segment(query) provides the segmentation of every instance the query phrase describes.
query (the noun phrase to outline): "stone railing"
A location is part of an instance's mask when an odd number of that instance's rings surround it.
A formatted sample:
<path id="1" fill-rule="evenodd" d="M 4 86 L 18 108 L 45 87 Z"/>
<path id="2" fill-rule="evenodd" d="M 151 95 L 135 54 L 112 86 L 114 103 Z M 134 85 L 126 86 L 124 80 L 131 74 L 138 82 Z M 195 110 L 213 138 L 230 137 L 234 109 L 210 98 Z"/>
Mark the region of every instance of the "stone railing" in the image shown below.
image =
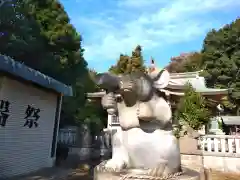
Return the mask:
<path id="1" fill-rule="evenodd" d="M 60 129 L 59 131 L 58 138 L 58 142 L 62 144 L 65 144 L 71 146 L 75 146 L 76 144 L 77 132 L 75 130 L 65 129 Z"/>
<path id="2" fill-rule="evenodd" d="M 223 171 L 240 173 L 240 136 L 224 135 L 201 135 L 198 139 L 190 138 L 185 138 L 180 141 L 181 157 L 182 165 L 197 170 L 199 170 L 204 167 L 204 168 Z"/>
<path id="3" fill-rule="evenodd" d="M 203 135 L 199 137 L 198 142 L 198 149 L 204 152 L 211 152 L 229 154 L 239 154 L 240 156 L 240 136 L 226 135 Z"/>

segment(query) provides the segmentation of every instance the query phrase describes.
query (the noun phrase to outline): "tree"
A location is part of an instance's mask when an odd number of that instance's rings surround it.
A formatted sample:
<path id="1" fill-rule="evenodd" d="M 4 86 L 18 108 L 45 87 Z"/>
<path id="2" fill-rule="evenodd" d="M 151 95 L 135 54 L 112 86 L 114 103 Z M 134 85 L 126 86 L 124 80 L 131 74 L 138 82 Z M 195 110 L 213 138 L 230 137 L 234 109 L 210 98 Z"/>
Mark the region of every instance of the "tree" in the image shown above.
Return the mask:
<path id="1" fill-rule="evenodd" d="M 26 6 L 29 8 L 28 15 L 33 17 L 38 24 L 40 28 L 40 34 L 46 38 L 46 49 L 55 57 L 50 60 L 44 62 L 44 66 L 42 67 L 42 71 L 63 82 L 67 84 L 73 84 L 83 75 L 88 74 L 87 68 L 87 64 L 83 57 L 83 48 L 81 48 L 81 36 L 77 32 L 75 28 L 70 24 L 70 20 L 68 16 L 60 2 L 55 0 L 45 0 L 41 1 L 33 0 L 26 1 Z M 57 67 L 53 68 L 53 63 Z"/>
<path id="2" fill-rule="evenodd" d="M 185 91 L 184 97 L 181 98 L 179 104 L 177 105 L 177 109 L 174 114 L 174 118 L 178 120 L 179 120 L 181 126 L 182 125 L 187 124 L 188 125 L 195 130 L 196 130 L 200 129 L 203 125 L 207 124 L 210 119 L 211 115 L 211 114 L 207 107 L 207 103 L 204 97 L 201 96 L 200 93 L 195 92 L 191 85 L 188 85 Z"/>
<path id="3" fill-rule="evenodd" d="M 0 22 L 1 34 L 0 53 L 10 56 L 17 60 L 58 80 L 73 87 L 74 97 L 64 97 L 63 102 L 61 118 L 61 122 L 70 123 L 75 123 L 83 122 L 84 118 L 88 117 L 87 112 L 92 113 L 92 112 L 86 110 L 90 109 L 85 96 L 86 92 L 91 92 L 95 90 L 96 86 L 90 77 L 86 62 L 83 57 L 84 50 L 81 46 L 81 36 L 77 33 L 75 28 L 70 24 L 70 20 L 62 5 L 56 0 L 29 0 L 23 1 L 18 0 L 14 1 L 10 1 L 2 6 L 0 10 L 1 11 Z M 96 116 L 102 112 L 95 111 Z"/>
<path id="4" fill-rule="evenodd" d="M 129 69 L 131 59 L 130 58 L 129 56 L 121 54 L 118 61 L 117 60 L 117 64 L 110 67 L 109 72 L 113 73 L 114 74 L 123 74 L 131 71 Z"/>
<path id="5" fill-rule="evenodd" d="M 202 52 L 203 54 L 203 65 L 205 68 L 204 75 L 206 79 L 207 86 L 211 87 L 224 88 L 228 88 L 228 84 L 233 90 L 231 96 L 232 102 L 238 106 L 240 105 L 240 80 L 239 73 L 237 77 L 236 76 L 238 71 L 240 67 L 240 19 L 238 19 L 230 24 L 229 24 L 218 30 L 214 29 L 208 33 L 204 40 Z"/>
<path id="6" fill-rule="evenodd" d="M 166 68 L 169 72 L 174 73 L 190 72 L 197 71 L 201 70 L 202 66 L 202 54 L 197 52 L 193 52 L 195 53 L 184 53 L 179 56 L 175 57 L 172 57 L 170 62 L 166 67 Z"/>
<path id="7" fill-rule="evenodd" d="M 126 55 L 121 54 L 119 59 L 116 65 L 111 66 L 109 70 L 109 72 L 113 73 L 114 74 L 121 74 L 135 72 L 139 71 L 144 72 L 146 71 L 146 67 L 144 65 L 144 61 L 142 55 L 142 50 L 141 46 L 138 45 L 132 53 L 132 56 L 130 57 Z"/>
<path id="8" fill-rule="evenodd" d="M 83 123 L 88 125 L 90 127 L 92 134 L 94 134 L 100 132 L 103 128 L 107 126 L 107 111 L 103 109 L 102 104 L 101 106 L 101 101 L 97 100 L 87 100 L 86 102 L 85 100 L 84 108 L 79 108 L 76 114 L 76 119 L 80 119 L 81 120 L 76 122 L 79 124 Z M 88 70 L 90 79 L 89 81 L 85 83 L 87 87 L 89 85 L 88 92 L 96 92 L 100 91 L 99 87 L 94 83 L 95 81 L 95 79 L 98 73 L 94 70 Z"/>
<path id="9" fill-rule="evenodd" d="M 144 72 L 146 71 L 146 67 L 144 66 L 144 62 L 142 54 L 142 49 L 140 45 L 138 45 L 132 53 L 131 60 L 130 67 L 128 68 L 130 72 L 137 72 L 139 71 Z"/>
<path id="10" fill-rule="evenodd" d="M 184 65 L 186 73 L 187 72 L 191 72 L 198 71 L 202 70 L 203 66 L 202 68 L 202 54 L 198 52 L 195 52 L 191 54 L 187 59 L 187 60 Z"/>
<path id="11" fill-rule="evenodd" d="M 74 95 L 73 97 L 65 97 L 63 103 L 62 118 L 61 120 L 68 123 L 77 121 L 83 121 L 83 117 L 79 113 L 79 111 L 85 108 L 86 98 L 84 94 L 88 91 L 90 91 L 94 88 L 94 84 L 92 83 L 88 73 L 87 64 L 83 57 L 84 50 L 81 46 L 81 36 L 77 32 L 75 28 L 70 24 L 70 20 L 68 16 L 60 2 L 55 0 L 45 0 L 41 1 L 35 0 L 29 0 L 24 2 L 27 8 L 28 6 L 28 16 L 31 16 L 37 23 L 40 29 L 40 33 L 45 39 L 46 54 L 51 54 L 53 58 L 43 60 L 41 70 L 44 73 L 56 79 L 72 86 Z"/>
<path id="12" fill-rule="evenodd" d="M 0 18 L 0 52 L 1 54 L 9 56 L 13 58 L 17 61 L 19 61 L 35 69 L 39 69 L 42 64 L 42 59 L 47 59 L 48 54 L 45 53 L 45 43 L 44 45 L 45 39 L 40 34 L 40 30 L 35 20 L 30 16 L 28 16 L 28 8 L 24 5 L 23 1 L 16 0 L 14 1 L 6 1 L 0 8 L 1 15 Z"/>

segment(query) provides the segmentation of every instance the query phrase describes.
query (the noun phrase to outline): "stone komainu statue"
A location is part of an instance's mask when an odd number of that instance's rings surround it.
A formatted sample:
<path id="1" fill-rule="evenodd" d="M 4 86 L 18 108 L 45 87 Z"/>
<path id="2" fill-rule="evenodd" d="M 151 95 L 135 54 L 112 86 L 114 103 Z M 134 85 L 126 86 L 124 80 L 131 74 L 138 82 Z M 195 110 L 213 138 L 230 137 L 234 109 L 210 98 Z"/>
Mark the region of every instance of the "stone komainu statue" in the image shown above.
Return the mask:
<path id="1" fill-rule="evenodd" d="M 124 169 L 149 169 L 150 174 L 154 176 L 173 174 L 179 172 L 181 168 L 179 147 L 176 139 L 172 132 L 172 125 L 171 121 L 172 115 L 171 108 L 164 97 L 164 93 L 161 93 L 160 90 L 168 85 L 169 81 L 169 73 L 165 70 L 158 72 L 154 72 L 151 74 L 140 73 L 125 74 L 120 76 L 116 76 L 106 73 L 98 75 L 97 80 L 97 84 L 106 90 L 106 94 L 102 99 L 102 105 L 110 113 L 118 113 L 121 130 L 114 134 L 112 141 L 113 150 L 112 159 L 108 160 L 104 167 L 117 170 L 121 171 Z"/>

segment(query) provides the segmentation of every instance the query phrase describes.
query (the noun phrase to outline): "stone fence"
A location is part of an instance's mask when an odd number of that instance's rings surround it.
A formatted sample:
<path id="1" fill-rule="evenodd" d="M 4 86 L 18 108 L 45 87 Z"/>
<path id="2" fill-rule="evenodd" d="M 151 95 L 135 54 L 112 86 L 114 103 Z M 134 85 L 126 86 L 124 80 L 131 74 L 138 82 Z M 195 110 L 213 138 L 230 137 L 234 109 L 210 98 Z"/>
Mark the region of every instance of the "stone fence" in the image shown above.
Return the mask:
<path id="1" fill-rule="evenodd" d="M 69 155 L 76 155 L 78 156 L 80 160 L 86 160 L 92 158 L 97 158 L 105 156 L 109 156 L 111 152 L 111 143 L 110 134 L 107 132 L 102 132 L 94 136 L 92 136 L 88 127 L 88 126 L 84 125 L 81 127 L 66 127 L 59 130 L 58 137 L 58 143 L 66 145 L 69 149 Z"/>
<path id="2" fill-rule="evenodd" d="M 69 146 L 75 146 L 77 142 L 77 129 L 72 129 L 68 128 L 70 129 L 60 129 L 59 131 L 58 138 L 58 142 L 62 144 L 65 144 Z"/>
<path id="3" fill-rule="evenodd" d="M 240 136 L 220 135 L 203 135 L 196 139 L 186 137 L 180 138 L 180 143 L 181 157 L 183 166 L 191 167 L 196 170 L 200 170 L 203 167 L 209 169 L 224 171 L 229 172 L 236 172 L 240 173 Z"/>
<path id="4" fill-rule="evenodd" d="M 224 135 L 202 135 L 196 139 L 188 137 L 182 137 L 179 142 L 180 146 L 182 165 L 199 171 L 203 168 L 231 172 L 236 172 L 240 173 L 240 136 Z M 102 156 L 111 156 L 111 140 L 109 134 L 105 132 L 95 137 L 91 136 L 85 128 L 85 133 L 81 133 L 84 131 L 79 131 L 71 129 L 63 129 L 59 131 L 59 142 L 64 143 L 69 145 L 70 149 L 70 154 L 78 155 L 79 159 L 83 160 L 91 158 L 98 158 Z"/>

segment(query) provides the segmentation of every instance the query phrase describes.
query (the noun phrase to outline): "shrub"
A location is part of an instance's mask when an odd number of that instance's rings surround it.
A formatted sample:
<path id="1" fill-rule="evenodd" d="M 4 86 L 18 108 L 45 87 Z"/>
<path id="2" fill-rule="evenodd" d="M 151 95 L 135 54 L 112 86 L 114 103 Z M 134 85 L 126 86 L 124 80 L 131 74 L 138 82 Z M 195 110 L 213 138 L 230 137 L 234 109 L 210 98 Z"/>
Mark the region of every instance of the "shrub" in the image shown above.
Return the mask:
<path id="1" fill-rule="evenodd" d="M 204 125 L 208 123 L 211 117 L 211 114 L 207 107 L 207 103 L 204 97 L 199 93 L 194 90 L 192 86 L 188 84 L 185 93 L 184 97 L 181 98 L 179 103 L 178 104 L 177 109 L 174 114 L 174 118 L 176 118 L 179 122 L 180 126 L 186 124 L 195 130 L 199 129 Z"/>

